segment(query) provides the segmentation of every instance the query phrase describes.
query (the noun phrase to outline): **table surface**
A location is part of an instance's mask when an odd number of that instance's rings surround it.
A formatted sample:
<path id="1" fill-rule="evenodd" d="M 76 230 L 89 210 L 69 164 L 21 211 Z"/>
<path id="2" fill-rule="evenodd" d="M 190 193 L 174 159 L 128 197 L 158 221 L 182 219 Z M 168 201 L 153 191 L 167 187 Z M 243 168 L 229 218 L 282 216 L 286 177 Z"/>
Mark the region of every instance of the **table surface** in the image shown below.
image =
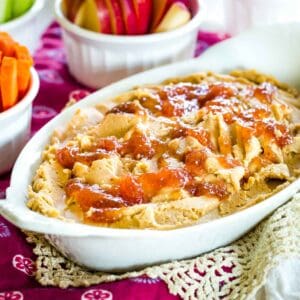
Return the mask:
<path id="1" fill-rule="evenodd" d="M 65 290 L 53 287 L 42 287 L 34 280 L 35 270 L 35 256 L 32 251 L 32 246 L 27 243 L 24 234 L 18 229 L 0 216 L 0 300 L 44 299 L 79 299 L 83 300 L 106 299 L 167 299 L 178 299 L 170 294 L 164 282 L 159 279 L 153 279 L 141 277 L 110 283 L 96 285 L 88 288 L 70 288 Z M 39 47 L 34 55 L 35 65 L 39 75 L 41 83 L 40 91 L 33 105 L 32 124 L 31 136 L 47 122 L 61 111 L 70 98 L 81 99 L 92 91 L 74 80 L 68 72 L 59 25 L 52 23 L 43 35 Z M 200 32 L 196 52 L 196 56 L 210 46 L 227 37 L 222 34 Z M 5 198 L 5 189 L 9 186 L 10 173 L 0 176 L 0 199 Z"/>

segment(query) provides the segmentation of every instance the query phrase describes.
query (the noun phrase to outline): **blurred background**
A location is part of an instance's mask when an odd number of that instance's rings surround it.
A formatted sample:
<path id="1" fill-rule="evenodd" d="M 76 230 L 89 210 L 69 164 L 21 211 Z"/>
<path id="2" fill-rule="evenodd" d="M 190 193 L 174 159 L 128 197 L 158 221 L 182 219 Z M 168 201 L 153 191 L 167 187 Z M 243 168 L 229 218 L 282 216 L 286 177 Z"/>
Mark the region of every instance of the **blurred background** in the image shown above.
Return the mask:
<path id="1" fill-rule="evenodd" d="M 275 23 L 296 22 L 300 22 L 300 0 L 204 0 L 205 8 L 206 10 L 204 20 L 201 26 L 202 29 L 227 33 L 234 35 L 253 26 L 258 26 Z M 38 30 L 40 35 L 54 18 L 53 10 L 54 0 L 45 0 L 45 5 L 39 17 L 38 24 L 39 22 Z"/>

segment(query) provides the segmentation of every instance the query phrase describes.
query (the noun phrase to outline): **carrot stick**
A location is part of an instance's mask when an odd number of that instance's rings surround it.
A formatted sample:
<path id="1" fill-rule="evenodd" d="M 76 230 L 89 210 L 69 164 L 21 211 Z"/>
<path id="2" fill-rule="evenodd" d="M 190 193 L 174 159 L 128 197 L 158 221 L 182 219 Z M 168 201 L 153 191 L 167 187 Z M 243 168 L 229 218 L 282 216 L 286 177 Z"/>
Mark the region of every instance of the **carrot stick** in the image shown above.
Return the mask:
<path id="1" fill-rule="evenodd" d="M 1 80 L 0 84 L 2 100 L 2 106 L 4 110 L 7 109 L 12 106 L 17 102 L 18 98 L 18 93 L 17 72 L 17 61 L 15 58 L 11 57 L 4 57 L 2 61 L 0 70 L 1 74 Z"/>
<path id="2" fill-rule="evenodd" d="M 4 52 L 0 51 L 0 64 L 1 66 L 1 62 L 3 57 L 3 53 Z"/>
<path id="3" fill-rule="evenodd" d="M 4 56 L 14 56 L 15 52 L 15 44 L 16 44 L 13 40 L 6 38 L 4 38 L 0 37 L 0 51 L 2 51 Z"/>
<path id="4" fill-rule="evenodd" d="M 32 66 L 33 62 L 30 54 L 28 49 L 27 48 L 27 47 L 19 45 L 20 44 L 16 44 L 15 47 L 15 57 L 18 59 L 25 59 L 30 61 L 30 62 Z"/>
<path id="5" fill-rule="evenodd" d="M 15 51 L 15 45 L 17 44 L 11 37 L 7 32 L 0 32 L 0 51 L 4 52 L 3 53 L 3 56 L 13 56 Z"/>
<path id="6" fill-rule="evenodd" d="M 19 99 L 21 99 L 26 93 L 29 86 L 30 80 L 30 70 L 31 64 L 29 60 L 25 59 L 18 59 L 17 62 L 17 78 L 19 95 Z"/>
<path id="7" fill-rule="evenodd" d="M 10 35 L 6 32 L 0 31 L 0 39 L 10 39 L 12 42 L 13 40 Z"/>
<path id="8" fill-rule="evenodd" d="M 1 63 L 0 65 L 0 111 L 1 113 L 4 109 L 3 108 L 2 100 L 1 89 Z"/>

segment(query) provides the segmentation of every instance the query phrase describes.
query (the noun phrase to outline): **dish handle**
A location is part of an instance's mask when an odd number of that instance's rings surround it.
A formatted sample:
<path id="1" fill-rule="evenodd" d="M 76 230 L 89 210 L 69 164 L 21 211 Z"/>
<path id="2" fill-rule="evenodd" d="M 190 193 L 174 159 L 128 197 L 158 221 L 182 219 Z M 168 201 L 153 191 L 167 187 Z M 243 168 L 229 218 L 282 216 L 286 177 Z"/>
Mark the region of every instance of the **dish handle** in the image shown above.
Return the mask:
<path id="1" fill-rule="evenodd" d="M 18 216 L 17 215 L 15 211 L 15 207 L 6 199 L 0 199 L 0 215 L 4 217 L 6 219 L 12 223 L 16 225 L 20 221 Z"/>
<path id="2" fill-rule="evenodd" d="M 18 206 L 6 199 L 0 199 L 0 215 L 8 221 L 18 227 L 24 230 L 40 233 L 47 234 L 62 235 L 62 224 L 57 222 L 53 222 L 53 218 L 45 218 L 44 216 L 37 214 L 37 216 L 34 216 L 35 212 L 29 210 L 24 214 L 24 208 Z M 82 236 L 86 234 L 84 230 L 74 232 L 74 228 L 65 223 L 64 230 L 64 235 L 77 236 Z"/>
<path id="3" fill-rule="evenodd" d="M 0 202 L 0 215 L 10 222 L 11 223 L 20 228 L 31 231 L 40 231 L 36 229 L 45 229 L 49 228 L 49 233 L 51 233 L 56 230 L 50 227 L 50 228 L 49 227 L 49 223 L 42 220 L 37 220 L 31 217 L 33 216 L 24 214 L 24 211 L 6 199 L 1 199 Z"/>

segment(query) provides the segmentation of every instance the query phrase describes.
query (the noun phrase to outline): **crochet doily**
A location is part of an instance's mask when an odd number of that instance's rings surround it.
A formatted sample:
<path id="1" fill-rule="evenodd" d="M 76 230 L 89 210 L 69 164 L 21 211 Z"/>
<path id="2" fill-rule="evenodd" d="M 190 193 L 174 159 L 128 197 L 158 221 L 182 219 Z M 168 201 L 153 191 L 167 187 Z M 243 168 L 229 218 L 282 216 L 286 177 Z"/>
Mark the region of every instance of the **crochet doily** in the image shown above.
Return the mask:
<path id="1" fill-rule="evenodd" d="M 270 269 L 276 266 L 282 257 L 300 256 L 300 194 L 297 194 L 294 198 L 261 223 L 254 229 L 242 238 L 228 246 L 213 251 L 193 259 L 173 262 L 147 268 L 141 271 L 118 275 L 89 271 L 77 265 L 63 256 L 40 235 L 27 233 L 29 242 L 35 244 L 34 252 L 37 256 L 37 269 L 36 278 L 39 284 L 57 286 L 64 288 L 68 287 L 89 286 L 95 284 L 146 275 L 152 278 L 161 278 L 168 286 L 170 293 L 177 295 L 184 299 L 194 300 L 199 299 L 251 299 L 264 283 Z"/>

